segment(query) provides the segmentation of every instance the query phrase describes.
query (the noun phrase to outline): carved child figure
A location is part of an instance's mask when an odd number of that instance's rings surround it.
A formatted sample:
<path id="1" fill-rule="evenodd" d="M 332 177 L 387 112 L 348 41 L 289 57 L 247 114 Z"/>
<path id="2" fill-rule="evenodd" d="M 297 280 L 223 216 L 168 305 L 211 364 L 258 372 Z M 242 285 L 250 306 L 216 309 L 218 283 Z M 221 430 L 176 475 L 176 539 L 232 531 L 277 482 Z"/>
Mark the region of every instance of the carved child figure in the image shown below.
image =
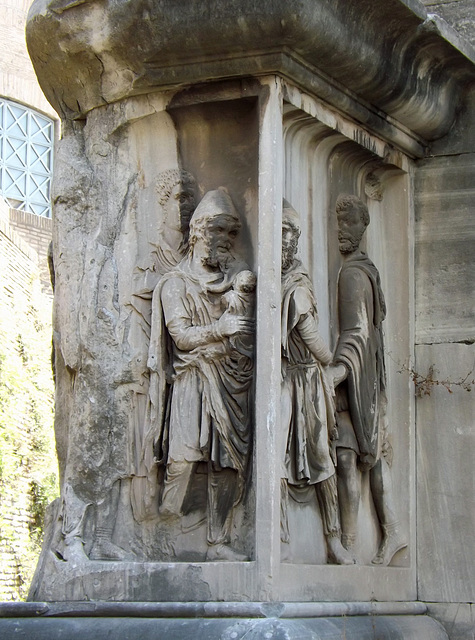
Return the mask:
<path id="1" fill-rule="evenodd" d="M 254 296 L 252 295 L 256 287 L 256 276 L 252 271 L 244 270 L 237 274 L 233 282 L 233 288 L 223 295 L 223 300 L 226 304 L 226 310 L 233 315 L 240 315 L 249 317 L 253 317 L 254 313 Z"/>
<path id="2" fill-rule="evenodd" d="M 164 487 L 159 512 L 161 518 L 171 524 L 183 516 L 185 500 L 199 463 L 208 463 L 208 543 L 207 560 L 246 560 L 246 556 L 231 546 L 231 530 L 234 509 L 242 499 L 247 480 L 251 435 L 250 393 L 252 388 L 253 364 L 251 359 L 236 353 L 231 338 L 254 335 L 254 321 L 249 316 L 248 307 L 239 313 L 248 293 L 235 290 L 227 303 L 238 314 L 222 311 L 223 296 L 231 293 L 231 287 L 250 279 L 250 275 L 239 277 L 240 272 L 249 273 L 245 264 L 233 255 L 232 250 L 241 225 L 239 217 L 226 190 L 219 189 L 205 194 L 191 218 L 188 255 L 160 281 L 153 295 L 152 330 L 148 364 L 151 373 L 150 394 L 150 428 L 146 440 L 146 449 L 165 465 Z"/>
<path id="3" fill-rule="evenodd" d="M 225 314 L 250 318 L 254 318 L 255 308 L 255 302 L 256 276 L 251 270 L 243 270 L 236 275 L 233 282 L 233 288 L 224 294 L 222 299 L 222 303 L 225 308 Z M 253 353 L 253 344 L 254 340 L 252 335 L 238 335 L 230 337 L 230 341 L 233 347 L 240 353 L 247 357 L 251 357 Z"/>

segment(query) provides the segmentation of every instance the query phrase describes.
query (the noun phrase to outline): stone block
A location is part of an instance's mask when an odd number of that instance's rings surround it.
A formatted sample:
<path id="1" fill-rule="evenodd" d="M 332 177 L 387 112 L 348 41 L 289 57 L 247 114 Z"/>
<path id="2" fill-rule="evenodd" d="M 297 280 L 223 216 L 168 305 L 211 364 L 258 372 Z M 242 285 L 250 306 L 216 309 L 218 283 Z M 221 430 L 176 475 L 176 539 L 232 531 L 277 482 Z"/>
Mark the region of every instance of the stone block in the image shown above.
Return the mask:
<path id="1" fill-rule="evenodd" d="M 428 11 L 433 12 L 438 14 L 452 26 L 461 36 L 465 38 L 473 45 L 475 44 L 475 8 L 472 0 L 456 0 L 436 2 L 429 0 L 423 0 Z"/>
<path id="2" fill-rule="evenodd" d="M 0 606 L 0 633 L 3 640 L 32 636 L 37 640 L 54 640 L 66 637 L 71 640 L 87 637 L 96 640 L 112 636 L 118 640 L 140 637 L 145 640 L 164 636 L 170 639 L 205 638 L 212 640 L 230 640 L 271 638 L 275 640 L 285 639 L 332 640 L 351 638 L 358 640 L 412 640 L 447 640 L 447 635 L 441 624 L 424 614 L 420 603 L 394 603 L 382 606 L 378 614 L 376 603 L 335 603 L 327 605 L 292 603 L 220 603 L 190 605 L 183 603 L 171 603 L 165 607 L 159 604 L 136 603 L 129 605 L 114 603 L 77 603 L 75 607 L 40 604 L 4 604 Z M 391 609 L 400 615 L 387 615 Z"/>
<path id="3" fill-rule="evenodd" d="M 475 267 L 473 244 L 475 240 L 475 226 L 471 212 L 475 191 L 473 187 L 473 175 L 475 164 L 475 154 L 468 153 L 449 157 L 436 157 L 419 162 L 415 174 L 415 206 L 416 220 L 415 224 L 416 290 L 416 342 L 446 342 L 475 339 L 475 289 L 474 280 L 471 276 Z"/>
<path id="4" fill-rule="evenodd" d="M 431 616 L 438 620 L 444 627 L 450 639 L 451 640 L 475 640 L 475 605 L 468 603 L 428 603 L 428 610 Z"/>
<path id="5" fill-rule="evenodd" d="M 465 391 L 463 379 L 473 390 L 475 345 L 443 344 L 437 345 L 418 345 L 416 352 L 416 371 L 425 374 L 434 365 L 433 377 L 438 381 L 447 381 L 451 394 L 443 384 L 433 384 L 428 387 L 429 394 L 417 400 L 417 446 L 418 450 L 417 487 L 418 594 L 420 599 L 429 602 L 472 602 L 475 597 L 475 539 L 472 533 L 475 529 L 473 455 L 475 439 L 475 405 L 473 401 L 473 391 Z"/>

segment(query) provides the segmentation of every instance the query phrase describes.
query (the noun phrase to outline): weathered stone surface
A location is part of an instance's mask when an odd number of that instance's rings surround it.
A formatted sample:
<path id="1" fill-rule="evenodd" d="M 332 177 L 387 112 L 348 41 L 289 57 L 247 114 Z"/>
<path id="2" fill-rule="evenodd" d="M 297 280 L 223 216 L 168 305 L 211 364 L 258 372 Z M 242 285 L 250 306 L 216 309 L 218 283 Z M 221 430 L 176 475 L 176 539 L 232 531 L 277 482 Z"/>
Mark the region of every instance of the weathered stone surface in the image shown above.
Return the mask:
<path id="1" fill-rule="evenodd" d="M 56 345 L 57 399 L 56 428 L 62 480 L 62 498 L 51 518 L 52 524 L 30 598 L 51 600 L 108 598 L 118 600 L 197 600 L 264 598 L 314 599 L 407 598 L 415 597 L 415 568 L 408 550 L 398 553 L 391 568 L 359 567 L 324 567 L 327 553 L 317 503 L 293 504 L 290 514 L 295 564 L 280 565 L 279 514 L 280 464 L 277 453 L 275 403 L 280 394 L 281 350 L 279 335 L 266 329 L 280 321 L 280 226 L 282 183 L 276 180 L 276 167 L 286 165 L 289 197 L 296 198 L 302 211 L 302 251 L 322 303 L 322 330 L 330 343 L 336 341 L 335 304 L 339 259 L 335 217 L 319 193 L 335 198 L 340 190 L 357 191 L 362 173 L 377 172 L 377 198 L 369 200 L 373 221 L 367 243 L 381 268 L 385 290 L 392 284 L 388 305 L 388 342 L 396 360 L 404 360 L 411 351 L 410 333 L 411 293 L 404 280 L 392 283 L 389 266 L 410 279 L 410 231 L 397 247 L 380 241 L 408 224 L 408 201 L 404 201 L 408 164 L 404 156 L 379 139 L 366 135 L 362 128 L 291 86 L 285 86 L 285 126 L 281 114 L 284 87 L 274 77 L 190 89 L 179 94 L 155 93 L 92 110 L 84 123 L 67 123 L 58 148 L 58 171 L 55 189 Z M 179 524 L 158 517 L 160 478 L 154 465 L 145 471 L 141 463 L 154 452 L 144 429 L 149 393 L 149 353 L 151 298 L 167 254 L 172 268 L 180 249 L 171 245 L 182 236 L 170 233 L 171 210 L 157 186 L 164 172 L 175 175 L 181 165 L 194 177 L 200 196 L 220 184 L 227 187 L 243 222 L 234 250 L 258 271 L 255 431 L 255 469 L 250 473 L 245 501 L 237 507 L 231 535 L 237 551 L 253 561 L 227 567 L 222 563 L 207 562 L 205 475 L 198 473 L 200 500 L 193 503 L 201 519 L 185 513 Z M 408 380 L 396 375 L 393 362 L 387 364 L 392 389 L 389 412 L 395 460 L 395 481 L 407 488 L 395 497 L 403 529 L 413 540 L 412 455 L 407 455 L 412 437 L 411 403 Z M 369 564 L 381 541 L 368 479 L 364 481 L 358 527 L 362 563 Z M 300 176 L 292 157 L 313 158 L 315 168 Z M 315 193 L 309 201 L 298 194 Z M 190 573 L 185 594 L 182 581 Z"/>
<path id="2" fill-rule="evenodd" d="M 257 6 L 252 0 L 208 3 L 205 7 L 192 2 L 180 3 L 121 2 L 105 4 L 89 0 L 36 0 L 30 11 L 27 30 L 29 50 L 47 98 L 64 117 L 75 117 L 95 107 L 158 87 L 164 87 L 227 77 L 278 72 L 293 78 L 292 67 L 302 61 L 353 92 L 363 100 L 383 110 L 425 138 L 437 138 L 451 126 L 457 102 L 452 97 L 474 74 L 464 56 L 472 57 L 474 52 L 462 42 L 458 43 L 459 51 L 448 43 L 444 25 L 429 17 L 421 3 L 392 0 L 382 3 L 341 0 L 320 1 L 317 11 L 313 2 L 273 0 Z M 337 98 L 339 108 L 348 100 L 341 93 Z M 331 101 L 335 86 L 326 89 Z M 61 90 L 56 86 L 61 77 Z"/>
<path id="3" fill-rule="evenodd" d="M 58 638 L 66 636 L 73 639 L 90 635 L 95 638 L 102 638 L 103 634 L 113 632 L 118 639 L 131 637 L 152 638 L 163 634 L 170 638 L 204 637 L 209 638 L 303 638 L 328 639 L 348 637 L 372 640 L 376 632 L 379 638 L 394 640 L 408 638 L 443 640 L 447 637 L 441 626 L 426 615 L 426 605 L 417 602 L 287 603 L 251 603 L 221 602 L 199 603 L 145 603 L 84 602 L 75 604 L 67 603 L 0 605 L 0 632 L 5 639 L 12 637 Z"/>
<path id="4" fill-rule="evenodd" d="M 475 640 L 475 605 L 468 603 L 429 603 L 428 606 L 429 613 L 443 625 L 450 639 L 451 640 Z"/>
<path id="5" fill-rule="evenodd" d="M 335 213 L 335 203 L 340 193 L 355 193 L 358 172 L 372 156 L 361 147 L 349 145 L 347 137 L 360 140 L 359 132 L 350 133 L 342 126 L 332 133 L 321 124 L 325 119 L 317 104 L 313 104 L 307 96 L 289 90 L 289 100 L 302 106 L 302 111 L 286 107 L 284 123 L 286 159 L 286 197 L 300 213 L 302 232 L 300 239 L 300 257 L 309 270 L 315 289 L 320 319 L 320 333 L 335 348 L 338 338 L 337 282 L 342 260 L 338 247 L 337 217 Z M 403 193 L 406 174 L 382 170 L 381 174 L 382 200 L 369 199 L 371 222 L 368 228 L 365 248 L 382 273 L 383 288 L 389 307 L 387 317 L 386 338 L 391 344 L 387 346 L 386 364 L 391 380 L 389 429 L 398 474 L 405 466 L 406 472 L 394 481 L 399 487 L 411 475 L 410 436 L 407 429 L 411 422 L 411 398 L 406 387 L 408 380 L 397 374 L 397 362 L 405 362 L 411 350 L 410 338 L 406 330 L 410 328 L 411 306 L 411 293 L 404 285 L 411 280 L 411 234 Z M 367 474 L 363 474 L 362 499 L 359 512 L 357 544 L 359 562 L 369 565 L 378 548 L 379 536 Z M 317 532 L 316 526 L 307 511 L 298 517 L 292 504 L 290 510 L 293 517 L 294 536 L 306 530 Z M 309 535 L 305 544 L 297 545 L 291 552 L 300 560 L 315 561 Z M 399 513 L 407 515 L 407 498 L 412 499 L 411 493 L 396 491 Z M 394 561 L 399 566 L 407 566 L 409 555 L 403 550 Z M 401 238 L 399 243 L 381 241 L 395 237 Z M 386 271 L 388 264 L 397 265 L 394 271 Z M 318 562 L 325 555 L 318 548 Z M 303 110 L 316 115 L 316 119 L 307 116 Z M 408 532 L 411 525 L 406 521 L 403 528 Z M 405 229 L 409 235 L 401 235 L 401 229 Z M 376 153 L 379 148 L 377 144 L 372 148 Z M 364 149 L 370 150 L 370 140 Z M 398 278 L 391 277 L 397 272 Z"/>
<path id="6" fill-rule="evenodd" d="M 169 207 L 172 188 L 181 184 L 177 153 L 178 140 L 183 140 L 182 157 L 187 160 L 186 141 L 190 135 L 196 141 L 196 131 L 208 132 L 204 125 L 207 114 L 198 108 L 191 119 L 179 123 L 177 131 L 170 115 L 163 109 L 162 97 L 132 101 L 130 111 L 109 107 L 90 114 L 86 130 L 66 133 L 59 146 L 55 193 L 56 213 L 54 264 L 56 276 L 56 367 L 58 384 L 57 437 L 63 488 L 59 527 L 67 544 L 57 553 L 77 559 L 83 553 L 81 540 L 86 541 L 85 554 L 97 560 L 137 559 L 144 559 L 143 550 L 150 549 L 148 560 L 168 558 L 169 539 L 162 539 L 161 531 L 152 531 L 157 524 L 158 482 L 153 450 L 161 425 L 151 425 L 150 408 L 152 387 L 148 379 L 167 370 L 159 361 L 157 343 L 152 351 L 151 335 L 162 319 L 152 315 L 152 295 L 160 277 L 174 268 L 187 252 L 181 249 L 182 233 Z M 245 212 L 241 223 L 244 237 L 249 233 L 245 217 L 253 217 L 256 156 L 253 146 L 254 136 L 226 161 L 221 158 L 220 145 L 202 147 L 201 159 L 208 155 L 209 166 L 198 171 L 199 189 L 216 180 L 215 166 L 220 162 L 221 171 L 233 173 L 235 189 L 231 189 L 237 206 Z M 211 114 L 216 138 L 239 139 L 255 125 L 254 106 L 243 103 L 232 110 L 237 124 L 232 125 L 227 107 Z M 206 555 L 206 525 L 191 516 L 184 526 L 192 542 L 193 553 L 175 537 L 176 552 L 181 559 L 204 560 Z M 161 197 L 164 174 L 179 176 L 166 198 Z M 232 283 L 230 277 L 215 295 L 215 314 L 224 312 L 218 305 Z M 122 536 L 112 543 L 112 533 L 116 525 Z M 237 250 L 252 258 L 243 241 Z M 241 441 L 252 442 L 248 427 Z M 159 161 L 154 156 L 155 144 L 161 148 Z M 155 540 L 137 542 L 143 533 Z M 125 136 L 117 134 L 123 125 L 129 130 Z M 252 366 L 246 386 L 251 387 Z M 138 539 L 135 527 L 143 525 Z M 147 436 L 149 449 L 144 459 Z M 146 143 L 149 130 L 155 131 Z M 118 135 L 121 142 L 110 143 Z M 116 521 L 119 510 L 122 520 Z M 71 380 L 76 390 L 71 392 Z"/>
<path id="7" fill-rule="evenodd" d="M 122 603 L 111 601 L 87 601 L 83 602 L 29 603 L 0 603 L 0 618 L 17 617 L 127 617 L 166 618 L 218 618 L 291 618 L 289 619 L 349 616 L 379 616 L 402 615 L 413 616 L 427 614 L 427 606 L 421 602 L 306 602 L 140 602 Z"/>
<path id="8" fill-rule="evenodd" d="M 474 549 L 472 532 L 474 528 L 473 508 L 466 506 L 473 503 L 473 454 L 475 439 L 473 405 L 474 354 L 473 345 L 475 337 L 474 279 L 473 178 L 475 163 L 473 143 L 475 133 L 474 104 L 475 94 L 471 91 L 449 134 L 434 143 L 430 157 L 416 164 L 415 179 L 416 251 L 416 342 L 416 370 L 423 378 L 432 372 L 432 379 L 446 382 L 453 393 L 449 394 L 443 386 L 429 382 L 425 389 L 431 393 L 417 401 L 418 465 L 418 519 L 419 597 L 434 601 L 430 606 L 430 613 L 443 623 L 450 638 L 473 640 L 475 625 L 472 606 L 466 602 L 473 602 Z M 474 25 L 470 17 L 474 5 L 461 0 L 448 2 L 425 2 L 429 11 L 435 11 L 464 30 L 473 41 Z M 461 383 L 464 379 L 471 392 L 464 390 Z"/>
<path id="9" fill-rule="evenodd" d="M 462 152 L 449 157 L 439 156 L 420 161 L 415 174 L 416 250 L 416 340 L 420 343 L 475 340 L 475 282 L 473 278 L 475 259 L 473 248 L 475 240 L 475 223 L 471 214 L 475 192 L 473 181 L 475 154 Z"/>
<path id="10" fill-rule="evenodd" d="M 66 635 L 73 640 L 88 636 L 100 639 L 110 637 L 111 631 L 118 640 L 137 634 L 146 640 L 156 638 L 158 633 L 172 640 L 180 640 L 186 638 L 206 637 L 210 640 L 226 638 L 259 640 L 264 637 L 276 640 L 299 640 L 303 638 L 310 640 L 330 640 L 345 636 L 360 640 L 371 640 L 376 636 L 385 640 L 402 640 L 412 638 L 420 640 L 447 640 L 447 635 L 442 626 L 430 618 L 426 617 L 414 618 L 399 616 L 392 618 L 383 618 L 324 619 L 299 621 L 281 620 L 250 621 L 246 620 L 225 621 L 221 620 L 171 621 L 142 620 L 138 621 L 127 619 L 95 620 L 83 619 L 78 622 L 54 620 L 47 621 L 0 622 L 0 629 L 5 640 L 22 637 L 34 637 L 40 640 L 58 640 Z"/>
<path id="11" fill-rule="evenodd" d="M 472 507 L 475 488 L 473 470 L 473 443 L 475 432 L 475 407 L 472 393 L 463 388 L 462 379 L 466 381 L 473 389 L 475 349 L 473 345 L 455 344 L 419 345 L 416 350 L 416 370 L 424 375 L 433 364 L 434 368 L 433 377 L 449 386 L 451 393 L 441 384 L 428 384 L 427 389 L 429 394 L 417 400 L 418 425 L 417 434 L 419 457 L 417 476 L 418 506 L 417 523 L 418 553 L 419 597 L 427 602 L 473 602 L 475 595 L 473 577 L 475 573 L 475 541 L 471 533 L 475 527 L 475 514 Z"/>
<path id="12" fill-rule="evenodd" d="M 475 7 L 472 0 L 422 0 L 428 11 L 438 14 L 450 24 L 456 30 L 473 45 L 475 44 L 475 33 L 474 29 L 475 19 Z"/>
<path id="13" fill-rule="evenodd" d="M 401 640 L 413 638 L 420 640 L 447 640 L 447 635 L 440 624 L 428 617 L 413 617 L 397 616 L 390 618 L 370 618 L 372 617 L 334 619 L 330 618 L 299 620 L 278 620 L 268 619 L 260 621 L 250 620 L 166 620 L 134 619 L 127 618 L 97 619 L 83 618 L 79 619 L 17 620 L 0 620 L 0 631 L 4 640 L 33 637 L 37 640 L 60 640 L 65 637 L 75 640 L 88 636 L 99 640 L 112 637 L 123 640 L 133 637 L 150 640 L 160 637 L 166 637 L 170 640 L 179 640 L 198 637 L 216 640 L 231 638 L 235 640 L 260 640 L 264 638 L 271 638 L 275 640 L 299 640 L 303 638 L 310 640 L 331 640 L 342 637 L 350 637 L 356 640 L 373 640 L 374 636 L 386 640 Z"/>

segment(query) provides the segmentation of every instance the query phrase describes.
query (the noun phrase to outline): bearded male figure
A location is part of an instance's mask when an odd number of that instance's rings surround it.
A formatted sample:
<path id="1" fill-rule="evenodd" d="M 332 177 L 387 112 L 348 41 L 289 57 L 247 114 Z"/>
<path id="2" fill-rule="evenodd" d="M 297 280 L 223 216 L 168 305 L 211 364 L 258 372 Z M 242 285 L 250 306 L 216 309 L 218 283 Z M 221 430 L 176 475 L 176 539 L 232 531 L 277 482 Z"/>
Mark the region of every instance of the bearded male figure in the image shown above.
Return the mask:
<path id="1" fill-rule="evenodd" d="M 344 259 L 339 278 L 338 301 L 340 334 L 335 354 L 335 365 L 332 369 L 334 384 L 337 389 L 337 412 L 338 438 L 336 445 L 338 467 L 338 485 L 344 546 L 351 551 L 355 545 L 360 497 L 360 477 L 358 471 L 369 472 L 371 491 L 382 534 L 381 544 L 371 563 L 379 565 L 388 565 L 397 551 L 407 546 L 394 507 L 390 474 L 391 448 L 387 439 L 386 420 L 386 385 L 382 323 L 387 313 L 377 268 L 360 248 L 360 243 L 370 220 L 367 206 L 356 196 L 340 196 L 336 203 L 339 249 Z"/>
<path id="2" fill-rule="evenodd" d="M 250 396 L 253 372 L 253 359 L 233 348 L 232 336 L 254 334 L 254 320 L 248 317 L 223 313 L 222 298 L 233 286 L 236 276 L 248 267 L 230 253 L 241 225 L 232 201 L 226 191 L 220 189 L 206 193 L 191 218 L 188 255 L 176 267 L 162 278 L 155 290 L 152 303 L 152 329 L 148 365 L 151 372 L 150 391 L 150 429 L 145 441 L 145 462 L 150 470 L 156 460 L 166 466 L 164 484 L 159 513 L 161 519 L 173 521 L 182 517 L 184 504 L 199 462 L 206 462 L 208 474 L 208 545 L 207 560 L 246 560 L 246 556 L 231 548 L 230 539 L 233 510 L 243 497 L 247 475 L 251 438 Z"/>
<path id="3" fill-rule="evenodd" d="M 332 355 L 319 334 L 317 309 L 311 282 L 296 255 L 300 230 L 297 212 L 284 200 L 282 231 L 282 389 L 281 401 L 283 461 L 282 482 L 281 534 L 282 542 L 289 543 L 287 512 L 289 485 L 300 488 L 314 486 L 320 507 L 327 547 L 328 560 L 337 564 L 353 564 L 353 557 L 341 544 L 341 536 L 335 468 L 331 457 L 329 440 L 334 424 L 334 405 L 325 378 L 324 367 L 331 363 Z"/>

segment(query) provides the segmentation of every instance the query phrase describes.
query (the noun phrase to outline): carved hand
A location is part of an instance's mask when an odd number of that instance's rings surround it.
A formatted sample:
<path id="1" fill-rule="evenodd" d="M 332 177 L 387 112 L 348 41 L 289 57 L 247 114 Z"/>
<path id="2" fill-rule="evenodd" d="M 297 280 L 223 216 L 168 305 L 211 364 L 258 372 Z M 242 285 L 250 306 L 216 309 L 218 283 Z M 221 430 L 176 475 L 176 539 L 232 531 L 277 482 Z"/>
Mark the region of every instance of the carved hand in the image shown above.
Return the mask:
<path id="1" fill-rule="evenodd" d="M 334 379 L 331 366 L 323 366 L 322 369 L 322 373 L 324 380 L 325 384 L 326 384 L 331 395 L 332 396 L 336 395 L 335 394 L 334 383 Z"/>
<path id="2" fill-rule="evenodd" d="M 236 316 L 224 313 L 218 321 L 217 328 L 220 335 L 229 337 L 238 334 L 251 334 L 254 332 L 255 324 L 254 320 L 241 316 Z"/>
<path id="3" fill-rule="evenodd" d="M 347 368 L 342 364 L 338 364 L 336 365 L 332 365 L 328 368 L 328 372 L 329 376 L 333 378 L 333 385 L 334 387 L 338 386 L 341 382 L 345 380 L 348 374 Z"/>

